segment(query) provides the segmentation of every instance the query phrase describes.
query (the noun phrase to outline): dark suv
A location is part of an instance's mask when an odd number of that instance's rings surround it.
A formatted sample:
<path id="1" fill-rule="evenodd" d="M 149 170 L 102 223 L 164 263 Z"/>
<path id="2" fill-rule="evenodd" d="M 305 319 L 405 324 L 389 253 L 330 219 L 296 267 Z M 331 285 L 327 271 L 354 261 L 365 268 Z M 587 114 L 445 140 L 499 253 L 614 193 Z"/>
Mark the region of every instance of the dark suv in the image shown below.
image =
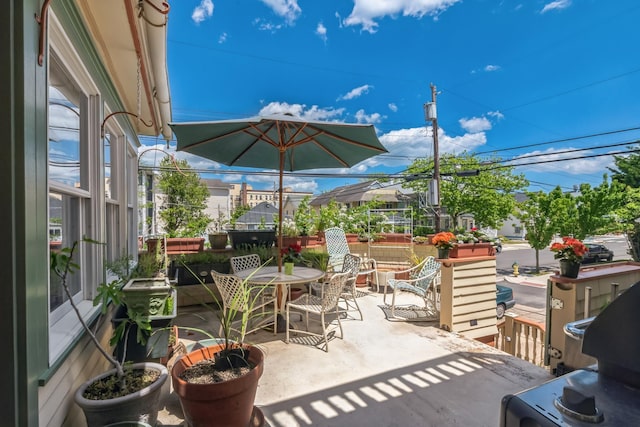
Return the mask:
<path id="1" fill-rule="evenodd" d="M 612 261 L 613 259 L 614 253 L 606 247 L 604 245 L 587 243 L 585 245 L 589 251 L 584 255 L 582 263 L 584 262 Z"/>

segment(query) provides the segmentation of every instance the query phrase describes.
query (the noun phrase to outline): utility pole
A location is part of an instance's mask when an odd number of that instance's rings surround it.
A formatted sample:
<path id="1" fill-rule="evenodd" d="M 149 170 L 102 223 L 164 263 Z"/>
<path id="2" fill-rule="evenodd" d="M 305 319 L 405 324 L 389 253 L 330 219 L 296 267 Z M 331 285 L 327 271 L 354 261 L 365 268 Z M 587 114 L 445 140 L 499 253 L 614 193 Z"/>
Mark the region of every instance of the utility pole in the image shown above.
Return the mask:
<path id="1" fill-rule="evenodd" d="M 430 188 L 432 193 L 433 208 L 434 216 L 434 223 L 435 233 L 439 232 L 441 227 L 440 220 L 440 171 L 439 158 L 438 135 L 438 128 L 437 115 L 436 100 L 437 94 L 435 85 L 431 82 L 430 86 L 431 90 L 431 102 L 424 105 L 425 113 L 425 119 L 432 122 L 432 127 L 433 139 L 434 145 L 433 149 L 434 159 L 434 167 L 432 184 Z"/>

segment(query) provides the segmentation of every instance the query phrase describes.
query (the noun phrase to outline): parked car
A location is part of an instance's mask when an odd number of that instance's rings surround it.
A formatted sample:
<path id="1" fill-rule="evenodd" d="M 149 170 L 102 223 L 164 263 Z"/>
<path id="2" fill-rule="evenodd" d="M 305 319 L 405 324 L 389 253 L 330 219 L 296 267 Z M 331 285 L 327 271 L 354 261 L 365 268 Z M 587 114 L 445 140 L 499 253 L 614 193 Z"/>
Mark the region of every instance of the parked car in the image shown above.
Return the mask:
<path id="1" fill-rule="evenodd" d="M 513 290 L 509 287 L 503 285 L 497 284 L 496 286 L 497 290 L 496 295 L 496 310 L 497 318 L 500 319 L 503 317 L 507 309 L 513 308 L 515 306 L 516 302 L 513 295 Z"/>
<path id="2" fill-rule="evenodd" d="M 603 261 L 612 261 L 613 259 L 614 253 L 602 244 L 596 244 L 588 243 L 584 245 L 587 247 L 588 251 L 584 256 L 582 261 L 583 263 Z"/>

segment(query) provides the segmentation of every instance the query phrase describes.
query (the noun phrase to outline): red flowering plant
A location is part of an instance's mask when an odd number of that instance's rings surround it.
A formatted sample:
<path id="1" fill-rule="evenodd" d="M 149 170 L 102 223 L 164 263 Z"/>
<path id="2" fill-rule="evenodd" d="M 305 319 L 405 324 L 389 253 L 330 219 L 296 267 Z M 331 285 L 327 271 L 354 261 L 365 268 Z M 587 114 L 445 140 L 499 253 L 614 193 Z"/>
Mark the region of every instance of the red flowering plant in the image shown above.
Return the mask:
<path id="1" fill-rule="evenodd" d="M 574 238 L 566 236 L 562 238 L 562 242 L 556 242 L 551 245 L 550 250 L 555 253 L 554 258 L 562 260 L 568 260 L 573 262 L 580 263 L 588 250 L 586 246 L 579 240 Z"/>
<path id="2" fill-rule="evenodd" d="M 295 262 L 301 260 L 301 251 L 302 249 L 300 245 L 296 244 L 290 244 L 288 247 L 281 249 L 281 253 L 283 262 Z"/>
<path id="3" fill-rule="evenodd" d="M 440 249 L 450 249 L 457 245 L 457 239 L 456 235 L 450 232 L 438 232 L 432 239 L 433 245 Z"/>

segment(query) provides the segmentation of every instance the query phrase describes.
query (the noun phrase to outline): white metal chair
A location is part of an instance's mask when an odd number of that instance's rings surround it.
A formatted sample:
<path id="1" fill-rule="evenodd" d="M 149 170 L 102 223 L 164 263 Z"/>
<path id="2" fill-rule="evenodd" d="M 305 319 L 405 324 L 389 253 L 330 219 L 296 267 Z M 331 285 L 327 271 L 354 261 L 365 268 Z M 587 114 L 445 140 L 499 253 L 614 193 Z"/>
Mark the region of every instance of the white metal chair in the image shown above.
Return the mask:
<path id="1" fill-rule="evenodd" d="M 350 254 L 345 254 L 343 260 L 341 273 L 349 273 L 349 276 L 342 292 L 340 296 L 340 300 L 345 302 L 345 309 L 339 308 L 340 313 L 346 313 L 354 311 L 358 312 L 360 316 L 360 320 L 363 320 L 363 315 L 361 310 L 357 301 L 358 294 L 356 286 L 356 279 L 359 273 L 361 260 L 360 257 Z M 311 292 L 315 295 L 320 295 L 323 284 L 322 282 L 318 282 L 309 284 Z"/>
<path id="2" fill-rule="evenodd" d="M 429 256 L 412 268 L 400 271 L 391 272 L 388 277 L 385 286 L 383 300 L 386 305 L 386 296 L 387 286 L 392 289 L 392 300 L 389 306 L 391 319 L 404 320 L 426 321 L 439 320 L 440 315 L 438 298 L 440 277 L 440 271 L 441 265 L 433 256 Z M 424 307 L 420 307 L 413 305 L 402 305 L 396 304 L 396 297 L 399 291 L 404 291 L 412 293 L 422 298 L 424 302 Z M 400 309 L 405 316 L 396 314 Z"/>
<path id="3" fill-rule="evenodd" d="M 328 280 L 330 281 L 322 283 L 320 295 L 304 294 L 295 300 L 286 303 L 286 343 L 290 343 L 290 332 L 323 338 L 324 344 L 324 350 L 328 353 L 328 340 L 329 334 L 337 328 L 341 331 L 339 338 L 343 339 L 343 331 L 340 319 L 340 315 L 338 301 L 349 278 L 349 273 L 336 273 Z M 305 329 L 297 329 L 290 325 L 290 317 L 291 311 L 305 315 Z M 320 323 L 322 331 L 321 333 L 310 331 L 309 327 L 310 313 L 319 317 L 319 319 L 311 319 Z M 337 320 L 337 326 L 331 327 L 331 323 L 327 323 L 326 314 L 334 313 Z"/>
<path id="4" fill-rule="evenodd" d="M 345 303 L 345 310 L 340 309 L 339 311 L 345 313 L 358 311 L 361 320 L 363 320 L 363 314 L 357 301 L 358 294 L 356 286 L 356 281 L 360 268 L 361 261 L 359 257 L 351 254 L 346 254 L 344 257 L 342 269 L 342 273 L 348 273 L 349 275 L 339 299 Z"/>
<path id="5" fill-rule="evenodd" d="M 254 332 L 267 326 L 271 323 L 273 324 L 274 336 L 277 331 L 277 297 L 273 287 L 269 286 L 252 286 L 238 277 L 232 274 L 224 274 L 213 271 L 211 273 L 215 284 L 221 295 L 222 301 L 222 316 L 227 316 L 230 309 L 248 315 L 248 325 L 244 333 L 239 329 L 232 327 L 232 330 L 240 334 L 239 340 L 243 341 L 245 335 Z M 219 334 L 222 335 L 223 325 L 221 324 Z"/>
<path id="6" fill-rule="evenodd" d="M 325 230 L 326 249 L 329 256 L 328 267 L 333 271 L 342 271 L 342 266 L 345 254 L 350 254 L 350 250 L 344 230 L 339 227 L 332 227 Z M 377 262 L 373 259 L 369 259 L 361 260 L 358 275 L 372 276 L 376 286 L 376 292 L 379 292 L 379 287 L 377 269 Z"/>
<path id="7" fill-rule="evenodd" d="M 233 273 L 237 273 L 239 271 L 249 269 L 258 269 L 261 265 L 261 260 L 259 254 L 250 254 L 248 255 L 232 257 L 231 256 L 230 261 L 231 268 Z"/>

